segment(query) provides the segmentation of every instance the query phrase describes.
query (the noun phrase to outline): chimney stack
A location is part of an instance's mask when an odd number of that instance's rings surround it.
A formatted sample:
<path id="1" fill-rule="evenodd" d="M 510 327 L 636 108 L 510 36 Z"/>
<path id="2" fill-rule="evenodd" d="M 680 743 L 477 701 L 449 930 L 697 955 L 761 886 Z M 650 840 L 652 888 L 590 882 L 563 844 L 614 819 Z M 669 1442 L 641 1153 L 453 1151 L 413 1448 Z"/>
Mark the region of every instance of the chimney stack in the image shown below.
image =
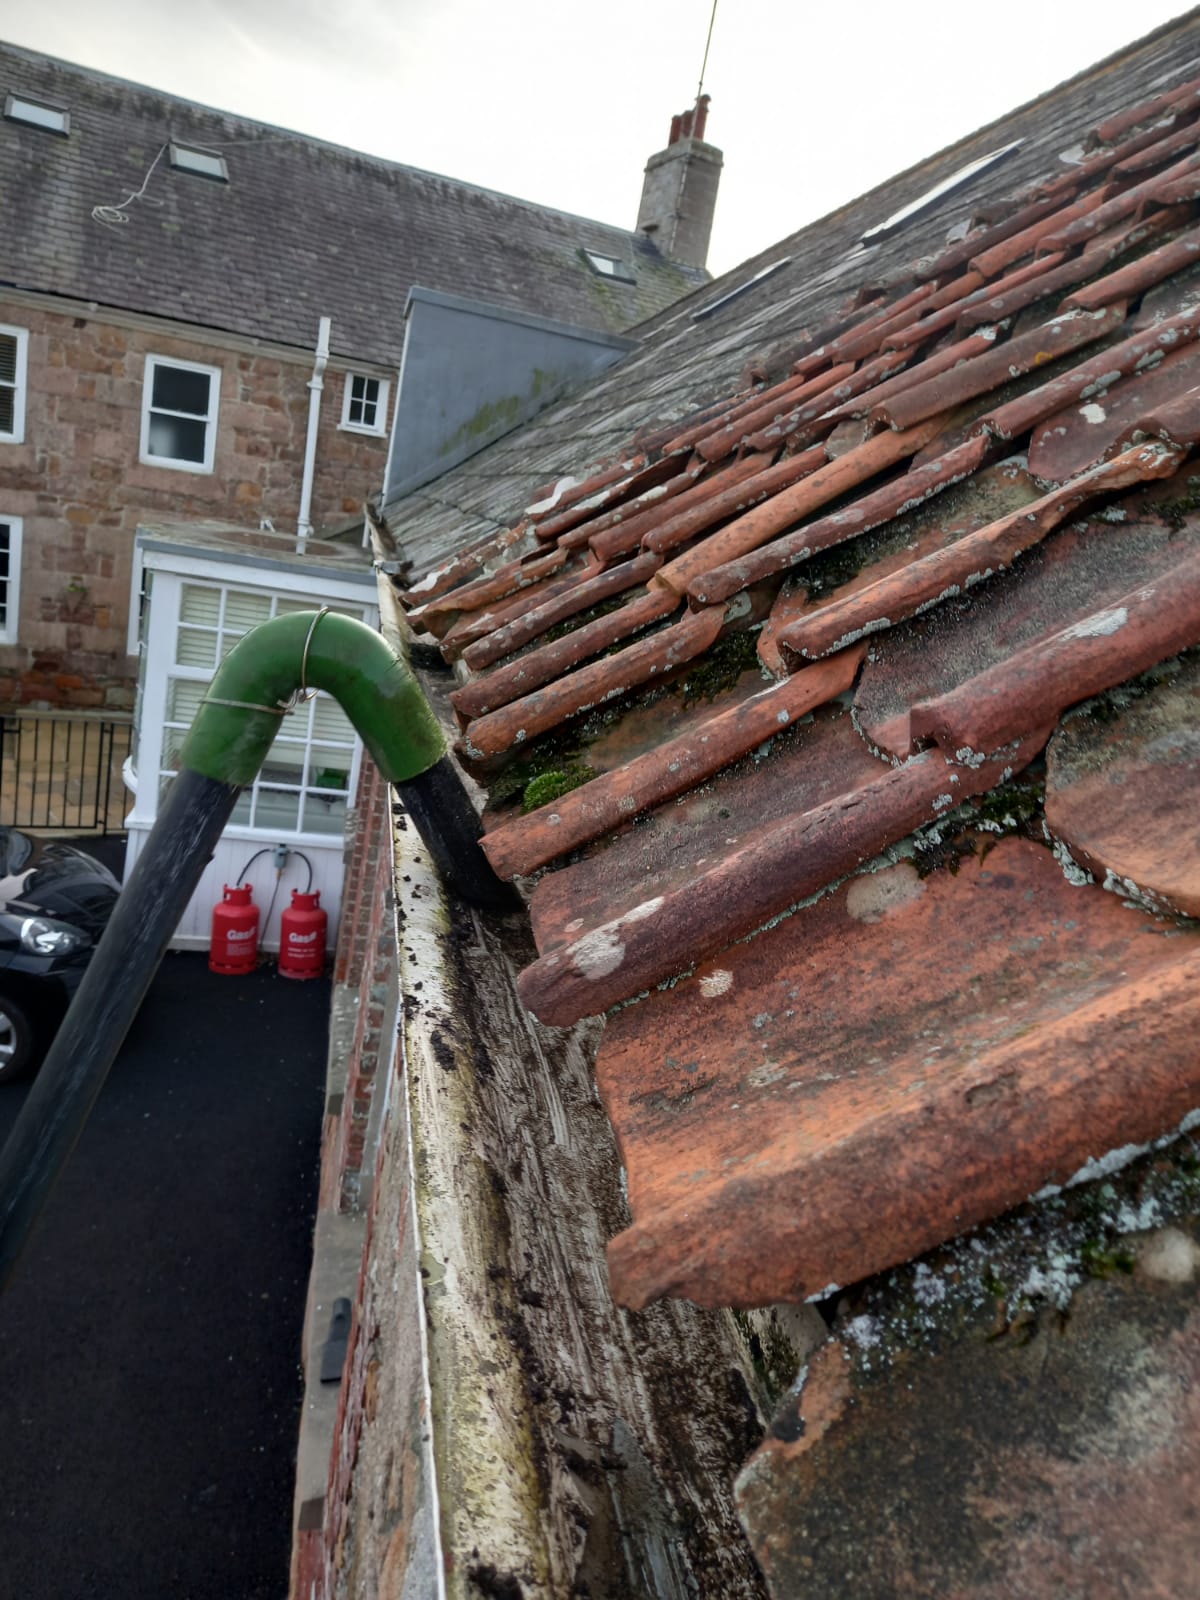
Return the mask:
<path id="1" fill-rule="evenodd" d="M 667 148 L 652 156 L 647 164 L 636 229 L 651 238 L 665 257 L 689 266 L 705 268 L 723 158 L 721 150 L 704 142 L 710 96 L 702 94 L 692 108 L 672 118 Z"/>

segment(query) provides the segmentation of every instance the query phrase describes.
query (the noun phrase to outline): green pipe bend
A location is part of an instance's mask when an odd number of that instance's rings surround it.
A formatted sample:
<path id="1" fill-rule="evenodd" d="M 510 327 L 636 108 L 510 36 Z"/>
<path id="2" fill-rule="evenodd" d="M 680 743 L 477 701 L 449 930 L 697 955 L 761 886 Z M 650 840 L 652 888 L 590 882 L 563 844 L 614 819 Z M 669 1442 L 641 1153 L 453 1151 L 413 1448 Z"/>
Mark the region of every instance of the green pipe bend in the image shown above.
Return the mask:
<path id="1" fill-rule="evenodd" d="M 339 702 L 388 782 L 402 783 L 430 769 L 446 752 L 445 736 L 408 666 L 376 632 L 356 619 L 325 611 L 302 611 L 279 616 L 245 634 L 221 664 L 190 729 L 181 752 L 181 765 L 215 780 L 240 787 L 252 783 L 285 719 L 281 711 L 299 689 L 324 689 Z"/>

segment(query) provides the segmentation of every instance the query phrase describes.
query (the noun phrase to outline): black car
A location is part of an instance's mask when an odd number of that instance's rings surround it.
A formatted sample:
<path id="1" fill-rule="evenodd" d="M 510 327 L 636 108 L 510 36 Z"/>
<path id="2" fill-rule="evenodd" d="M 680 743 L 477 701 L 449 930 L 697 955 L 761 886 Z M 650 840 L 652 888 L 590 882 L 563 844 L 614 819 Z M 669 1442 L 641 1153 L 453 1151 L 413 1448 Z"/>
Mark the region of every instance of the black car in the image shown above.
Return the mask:
<path id="1" fill-rule="evenodd" d="M 120 884 L 101 863 L 70 845 L 38 838 L 15 829 L 0 827 L 0 1085 L 19 1077 L 40 1064 L 113 910 Z"/>

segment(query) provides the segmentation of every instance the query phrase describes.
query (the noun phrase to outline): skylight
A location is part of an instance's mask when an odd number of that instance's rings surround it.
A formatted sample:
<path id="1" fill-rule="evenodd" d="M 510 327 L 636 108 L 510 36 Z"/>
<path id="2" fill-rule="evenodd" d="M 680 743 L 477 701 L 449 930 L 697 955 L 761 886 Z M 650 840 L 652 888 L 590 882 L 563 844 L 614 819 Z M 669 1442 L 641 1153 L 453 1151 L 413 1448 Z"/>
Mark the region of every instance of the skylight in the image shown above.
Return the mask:
<path id="1" fill-rule="evenodd" d="M 692 321 L 703 320 L 747 293 L 759 283 L 772 276 L 788 264 L 791 260 L 791 256 L 785 256 L 763 267 L 750 278 L 709 304 L 692 313 Z"/>
<path id="2" fill-rule="evenodd" d="M 598 275 L 622 282 L 633 283 L 635 279 L 631 269 L 619 258 L 584 248 L 583 253 L 590 266 Z"/>
<path id="3" fill-rule="evenodd" d="M 911 202 L 895 212 L 884 221 L 863 233 L 860 238 L 863 244 L 876 242 L 896 230 L 947 194 L 966 184 L 980 172 L 998 163 L 1020 148 L 1023 140 L 1017 140 L 990 153 L 962 167 Z"/>
<path id="4" fill-rule="evenodd" d="M 173 142 L 170 146 L 170 162 L 173 167 L 183 171 L 224 182 L 228 181 L 228 173 L 225 159 L 215 152 L 177 144 Z"/>
<path id="5" fill-rule="evenodd" d="M 67 109 L 9 94 L 5 101 L 4 116 L 8 119 L 64 135 L 69 134 L 70 113 Z"/>

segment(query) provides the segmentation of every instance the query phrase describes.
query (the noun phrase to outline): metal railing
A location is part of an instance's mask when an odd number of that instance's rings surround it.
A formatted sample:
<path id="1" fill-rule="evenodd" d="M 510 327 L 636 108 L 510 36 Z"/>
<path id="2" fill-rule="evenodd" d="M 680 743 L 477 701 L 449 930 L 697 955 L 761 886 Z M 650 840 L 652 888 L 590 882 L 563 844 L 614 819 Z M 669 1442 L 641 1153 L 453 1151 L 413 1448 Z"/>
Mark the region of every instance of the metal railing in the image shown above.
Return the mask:
<path id="1" fill-rule="evenodd" d="M 106 834 L 123 829 L 123 818 L 130 802 L 121 778 L 121 768 L 131 749 L 132 719 L 127 717 L 101 717 L 85 713 L 44 711 L 0 714 L 0 825 L 55 832 Z"/>

